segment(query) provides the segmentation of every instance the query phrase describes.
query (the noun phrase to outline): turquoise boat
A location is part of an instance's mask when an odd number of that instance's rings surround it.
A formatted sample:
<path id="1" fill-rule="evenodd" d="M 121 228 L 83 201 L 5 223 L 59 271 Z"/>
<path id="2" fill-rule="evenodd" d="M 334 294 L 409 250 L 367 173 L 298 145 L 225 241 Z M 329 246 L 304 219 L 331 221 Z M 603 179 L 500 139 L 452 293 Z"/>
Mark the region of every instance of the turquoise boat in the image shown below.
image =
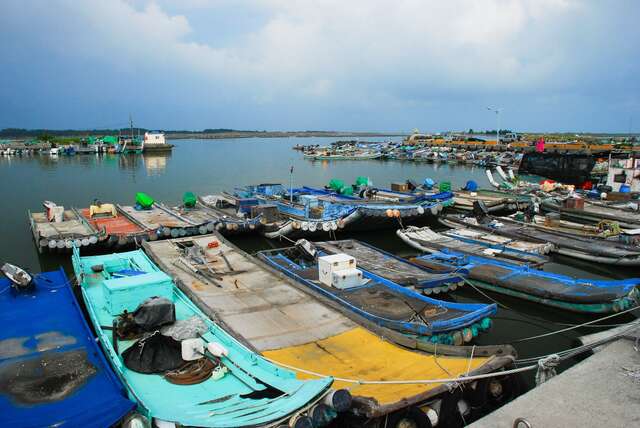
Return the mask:
<path id="1" fill-rule="evenodd" d="M 345 390 L 331 391 L 333 379 L 328 377 L 315 380 L 299 380 L 293 371 L 274 365 L 239 342 L 206 316 L 175 286 L 171 278 L 163 272 L 140 250 L 101 256 L 80 257 L 78 249 L 74 248 L 72 262 L 88 312 L 99 339 L 117 373 L 127 388 L 130 398 L 138 403 L 138 416 L 147 424 L 153 423 L 157 426 L 238 427 L 288 426 L 295 427 L 319 426 L 335 417 L 337 412 L 350 407 L 350 395 Z M 217 365 L 210 377 L 196 384 L 177 384 L 169 381 L 171 372 L 175 374 L 177 370 L 148 375 L 132 368 L 130 354 L 140 352 L 139 361 L 146 361 L 142 354 L 144 346 L 151 341 L 150 337 L 167 337 L 165 329 L 146 330 L 148 335 L 137 341 L 119 338 L 121 314 L 138 314 L 139 304 L 152 298 L 166 299 L 173 304 L 175 322 L 169 324 L 170 328 L 198 317 L 203 326 L 195 339 L 188 338 L 181 340 L 182 358 L 189 360 L 190 347 L 186 344 L 203 339 L 204 349 L 195 345 L 191 351 L 201 358 Z M 168 352 L 168 346 L 155 353 Z"/>

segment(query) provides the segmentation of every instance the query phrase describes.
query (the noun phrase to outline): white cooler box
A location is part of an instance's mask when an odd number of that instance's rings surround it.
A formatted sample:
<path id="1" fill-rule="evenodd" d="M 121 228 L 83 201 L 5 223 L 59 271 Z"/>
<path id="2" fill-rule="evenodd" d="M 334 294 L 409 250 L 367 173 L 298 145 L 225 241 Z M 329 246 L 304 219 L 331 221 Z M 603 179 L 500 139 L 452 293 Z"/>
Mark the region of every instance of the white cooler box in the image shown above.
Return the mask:
<path id="1" fill-rule="evenodd" d="M 363 284 L 363 276 L 362 272 L 358 269 L 353 268 L 351 269 L 346 269 L 332 272 L 332 286 L 339 289 L 346 289 L 359 286 Z"/>
<path id="2" fill-rule="evenodd" d="M 344 254 L 337 254 L 324 256 L 318 258 L 318 267 L 319 281 L 328 286 L 333 286 L 333 272 L 348 269 L 356 269 L 356 261 L 354 257 Z"/>

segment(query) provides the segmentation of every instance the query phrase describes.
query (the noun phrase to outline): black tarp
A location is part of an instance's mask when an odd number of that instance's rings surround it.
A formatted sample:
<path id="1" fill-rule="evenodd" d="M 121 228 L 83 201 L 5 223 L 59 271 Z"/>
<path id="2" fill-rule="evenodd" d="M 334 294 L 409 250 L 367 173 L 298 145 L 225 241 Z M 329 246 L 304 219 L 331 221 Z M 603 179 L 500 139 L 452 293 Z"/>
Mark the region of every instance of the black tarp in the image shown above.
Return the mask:
<path id="1" fill-rule="evenodd" d="M 591 154 L 571 154 L 549 153 L 536 153 L 526 153 L 520 164 L 518 172 L 520 175 L 527 174 L 537 175 L 558 181 L 567 184 L 579 185 L 590 179 L 591 172 L 596 162 L 595 156 Z"/>

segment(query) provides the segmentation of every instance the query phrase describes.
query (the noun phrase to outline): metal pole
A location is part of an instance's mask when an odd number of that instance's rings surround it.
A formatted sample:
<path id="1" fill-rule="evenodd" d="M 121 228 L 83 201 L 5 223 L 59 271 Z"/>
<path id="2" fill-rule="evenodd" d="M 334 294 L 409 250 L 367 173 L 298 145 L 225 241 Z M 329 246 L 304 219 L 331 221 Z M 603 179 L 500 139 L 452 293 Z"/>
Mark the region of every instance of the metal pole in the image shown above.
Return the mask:
<path id="1" fill-rule="evenodd" d="M 293 200 L 293 173 L 294 169 L 293 164 L 290 169 L 290 201 L 292 204 Z"/>
<path id="2" fill-rule="evenodd" d="M 500 143 L 500 135 L 499 137 L 500 129 L 500 109 L 496 109 L 497 121 L 497 145 L 501 144 Z"/>

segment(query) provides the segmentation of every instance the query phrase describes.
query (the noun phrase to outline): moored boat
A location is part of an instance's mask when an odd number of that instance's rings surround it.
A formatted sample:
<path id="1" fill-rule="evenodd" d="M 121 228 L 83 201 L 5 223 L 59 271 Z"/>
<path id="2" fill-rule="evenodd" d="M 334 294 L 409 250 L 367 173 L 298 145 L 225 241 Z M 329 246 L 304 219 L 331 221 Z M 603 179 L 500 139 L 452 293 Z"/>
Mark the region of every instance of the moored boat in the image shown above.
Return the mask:
<path id="1" fill-rule="evenodd" d="M 637 305 L 640 301 L 640 278 L 620 280 L 607 280 L 577 279 L 566 275 L 556 274 L 494 258 L 466 255 L 453 251 L 447 251 L 422 256 L 412 259 L 415 263 L 431 270 L 450 271 L 454 272 L 463 269 L 468 273 L 468 278 L 475 286 L 495 292 L 535 302 L 540 304 L 574 312 L 591 313 L 609 313 L 622 311 Z"/>
<path id="2" fill-rule="evenodd" d="M 108 236 L 104 228 L 98 228 L 89 223 L 77 210 L 73 208 L 67 209 L 63 206 L 59 206 L 50 201 L 46 201 L 42 204 L 45 206 L 45 212 L 28 212 L 31 230 L 38 250 L 41 253 L 46 250 L 53 251 L 70 251 L 74 245 L 80 247 L 86 247 L 93 246 L 106 239 Z"/>
<path id="3" fill-rule="evenodd" d="M 439 233 L 432 230 L 428 227 L 410 227 L 403 229 L 398 229 L 396 233 L 400 239 L 412 247 L 421 251 L 430 253 L 437 252 L 445 252 L 451 250 L 470 255 L 476 255 L 511 261 L 520 264 L 539 266 L 549 261 L 545 254 L 552 249 L 552 245 L 545 243 L 532 243 L 520 240 L 502 239 L 486 232 L 470 231 L 463 229 L 455 229 Z"/>
<path id="4" fill-rule="evenodd" d="M 79 211 L 86 221 L 98 230 L 104 230 L 107 237 L 104 241 L 107 246 L 121 248 L 138 244 L 147 239 L 155 240 L 158 236 L 156 230 L 147 228 L 133 221 L 127 216 L 114 204 L 95 201 L 89 208 L 80 209 Z"/>
<path id="5" fill-rule="evenodd" d="M 453 215 L 447 215 L 439 220 L 447 226 L 455 228 L 468 228 L 492 233 L 510 238 L 537 243 L 549 243 L 554 245 L 552 252 L 587 261 L 606 264 L 628 266 L 640 266 L 640 246 L 630 245 L 619 242 L 601 239 L 595 239 L 556 231 L 544 230 L 530 226 L 526 223 L 503 217 L 498 218 L 486 215 L 480 223 L 476 218 Z"/>
<path id="6" fill-rule="evenodd" d="M 251 212 L 252 205 L 244 204 L 242 200 L 234 195 L 226 193 L 221 194 L 215 194 L 198 197 L 198 202 L 213 212 L 217 215 L 216 230 L 226 235 L 246 233 L 255 233 L 260 231 L 269 220 L 262 212 Z"/>
<path id="7" fill-rule="evenodd" d="M 633 229 L 640 228 L 640 211 L 627 209 L 621 209 L 614 206 L 608 206 L 601 204 L 593 204 L 589 200 L 573 198 L 569 200 L 555 197 L 542 199 L 541 208 L 547 211 L 559 213 L 562 218 L 597 224 L 604 220 L 616 222 L 623 227 Z M 572 204 L 567 202 L 576 201 Z"/>
<path id="8" fill-rule="evenodd" d="M 321 251 L 306 251 L 299 245 L 285 249 L 260 251 L 259 257 L 285 274 L 374 323 L 409 336 L 418 340 L 457 345 L 469 342 L 481 332 L 489 329 L 491 324 L 490 316 L 494 315 L 497 309 L 495 305 L 474 304 L 459 304 L 430 298 L 366 270 L 356 268 L 356 259 L 343 253 L 328 255 Z M 456 284 L 460 282 L 460 277 L 452 277 L 447 280 Z"/>
<path id="9" fill-rule="evenodd" d="M 284 236 L 296 238 L 333 233 L 339 230 L 350 231 L 376 230 L 424 220 L 437 216 L 444 208 L 452 203 L 451 194 L 446 192 L 429 195 L 403 195 L 402 201 L 388 201 L 365 197 L 349 196 L 350 191 L 338 191 L 306 187 L 287 189 L 278 184 L 264 184 L 255 186 L 249 186 L 243 190 L 241 196 L 255 198 L 258 204 L 274 205 L 282 219 L 264 228 L 264 235 L 270 238 Z"/>
<path id="10" fill-rule="evenodd" d="M 148 425 L 153 422 L 156 426 L 245 427 L 289 425 L 295 428 L 313 425 L 308 413 L 328 396 L 333 379 L 329 377 L 315 380 L 298 380 L 292 371 L 274 365 L 240 343 L 202 312 L 175 286 L 170 277 L 155 266 L 141 250 L 104 256 L 80 257 L 76 248 L 73 257 L 73 264 L 92 323 L 118 375 L 123 379 L 129 394 L 137 402 L 139 415 Z M 321 415 L 331 419 L 331 410 Z"/>
<path id="11" fill-rule="evenodd" d="M 143 193 L 136 193 L 136 205 L 132 206 L 117 205 L 117 210 L 142 228 L 150 230 L 155 230 L 158 237 L 161 238 L 176 237 L 209 233 L 211 228 L 209 224 L 214 222 L 214 219 L 196 219 L 192 220 L 179 214 L 163 204 L 154 200 L 153 198 Z"/>
<path id="12" fill-rule="evenodd" d="M 449 273 L 431 272 L 424 268 L 415 265 L 407 260 L 357 240 L 349 239 L 348 240 L 317 242 L 310 244 L 320 249 L 326 254 L 338 254 L 343 253 L 351 256 L 357 260 L 360 266 L 376 275 L 384 278 L 406 287 L 412 288 L 421 291 L 426 294 L 434 294 L 442 292 L 452 291 L 465 283 L 461 275 Z M 459 272 L 464 274 L 464 270 Z"/>
<path id="13" fill-rule="evenodd" d="M 4 327 L 0 330 L 0 410 L 4 427 L 51 427 L 58 426 L 102 428 L 118 424 L 134 407 L 134 403 L 127 398 L 122 384 L 115 375 L 96 342 L 70 287 L 70 282 L 62 269 L 57 271 L 34 274 L 28 283 L 18 281 L 14 283 L 8 279 L 0 278 L 0 321 Z"/>
<path id="14" fill-rule="evenodd" d="M 211 235 L 143 243 L 144 249 L 163 269 L 174 277 L 179 287 L 206 313 L 215 318 L 239 339 L 274 362 L 298 368 L 298 377 L 317 378 L 310 373 L 333 374 L 337 379 L 334 383 L 335 388 L 348 388 L 353 396 L 353 405 L 348 415 L 362 424 L 377 423 L 396 428 L 408 423 L 417 424 L 424 423 L 427 414 L 436 415 L 442 425 L 458 419 L 456 403 L 460 398 L 445 384 L 367 383 L 375 379 L 400 380 L 449 377 L 464 373 L 488 373 L 503 366 L 513 359 L 512 348 L 503 346 L 460 346 L 438 345 L 417 341 L 394 331 L 380 327 L 274 269 L 261 260 L 247 254 L 216 233 Z M 481 384 L 482 388 L 464 388 L 462 399 L 475 402 L 502 401 L 513 391 L 508 377 L 495 377 Z M 496 387 L 489 390 L 498 393 L 493 396 L 485 386 L 490 384 Z"/>

